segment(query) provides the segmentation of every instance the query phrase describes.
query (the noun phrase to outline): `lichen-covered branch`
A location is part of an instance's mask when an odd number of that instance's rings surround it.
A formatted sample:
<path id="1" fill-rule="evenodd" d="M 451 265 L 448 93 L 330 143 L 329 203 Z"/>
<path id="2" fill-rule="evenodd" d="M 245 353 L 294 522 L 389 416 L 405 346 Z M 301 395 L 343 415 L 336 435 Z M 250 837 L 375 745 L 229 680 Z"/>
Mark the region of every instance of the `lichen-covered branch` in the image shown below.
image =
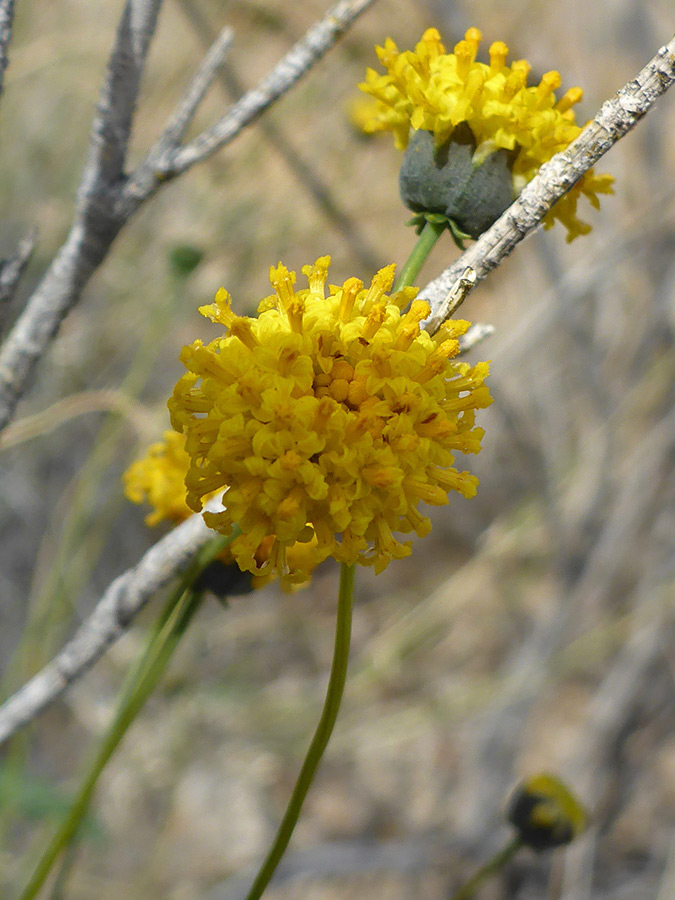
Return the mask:
<path id="1" fill-rule="evenodd" d="M 539 173 L 523 190 L 517 199 L 477 242 L 438 277 L 424 288 L 419 296 L 430 301 L 432 311 L 424 326 L 433 333 L 448 316 L 455 285 L 469 266 L 476 274 L 476 283 L 486 277 L 514 248 L 525 237 L 540 224 L 547 212 L 591 167 L 651 109 L 656 101 L 675 82 L 675 36 L 614 98 L 605 102 L 596 116 L 566 150 L 558 154 L 542 167 Z"/>

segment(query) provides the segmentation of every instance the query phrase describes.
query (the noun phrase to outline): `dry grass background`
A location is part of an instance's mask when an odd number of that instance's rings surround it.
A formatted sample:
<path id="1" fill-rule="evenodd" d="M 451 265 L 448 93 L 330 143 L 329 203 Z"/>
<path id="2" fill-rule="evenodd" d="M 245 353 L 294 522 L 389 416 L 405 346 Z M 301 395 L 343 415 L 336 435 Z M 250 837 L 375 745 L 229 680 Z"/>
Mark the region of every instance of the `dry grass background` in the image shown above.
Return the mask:
<path id="1" fill-rule="evenodd" d="M 669 94 L 599 167 L 616 176 L 616 192 L 592 218 L 593 234 L 567 247 L 559 230 L 533 236 L 471 297 L 465 315 L 496 325 L 496 335 L 473 356 L 492 359 L 493 406 L 483 415 L 486 449 L 470 463 L 482 479 L 478 497 L 435 512 L 434 532 L 382 575 L 359 572 L 351 670 L 338 726 L 272 898 L 440 898 L 506 837 L 499 809 L 518 776 L 544 767 L 568 777 L 594 814 L 588 834 L 564 856 L 523 857 L 480 897 L 657 900 L 675 897 L 675 738 L 673 734 L 673 559 L 675 555 L 675 286 L 675 107 Z M 60 646 L 112 578 L 132 564 L 155 537 L 121 495 L 119 474 L 167 424 L 165 398 L 180 372 L 178 349 L 208 328 L 195 310 L 223 283 L 246 312 L 267 292 L 267 269 L 280 259 L 294 269 L 330 251 L 333 281 L 406 257 L 413 239 L 395 189 L 399 159 L 388 136 L 366 141 L 352 131 L 344 109 L 385 35 L 410 48 L 430 23 L 438 26 L 451 46 L 471 23 L 531 61 L 536 72 L 559 67 L 565 85 L 584 85 L 583 118 L 635 74 L 673 31 L 670 0 L 461 2 L 380 0 L 301 84 L 234 144 L 157 196 L 128 226 L 40 367 L 18 420 L 40 413 L 29 429 L 14 428 L 1 449 L 0 640 L 6 689 L 21 682 Z M 326 564 L 308 589 L 285 597 L 274 587 L 203 610 L 165 680 L 103 777 L 87 837 L 79 851 L 63 898 L 232 900 L 242 894 L 236 874 L 256 865 L 279 820 L 319 710 L 331 654 L 338 567 Z M 121 2 L 20 2 L 2 104 L 0 256 L 33 224 L 40 229 L 39 245 L 12 314 L 53 255 L 69 226 L 92 113 Z M 96 668 L 0 758 L 0 896 L 12 897 L 109 719 L 117 687 L 143 641 L 152 610 Z M 167 0 L 151 53 L 134 141 L 136 155 L 151 144 L 203 52 L 204 32 L 229 23 L 236 30 L 229 79 L 250 88 L 326 8 L 322 2 Z M 200 247 L 205 261 L 186 282 L 173 280 L 167 258 L 179 242 Z M 219 84 L 202 107 L 197 125 L 211 122 L 228 103 L 228 88 Z M 448 239 L 434 250 L 424 281 L 440 272 L 456 254 Z"/>

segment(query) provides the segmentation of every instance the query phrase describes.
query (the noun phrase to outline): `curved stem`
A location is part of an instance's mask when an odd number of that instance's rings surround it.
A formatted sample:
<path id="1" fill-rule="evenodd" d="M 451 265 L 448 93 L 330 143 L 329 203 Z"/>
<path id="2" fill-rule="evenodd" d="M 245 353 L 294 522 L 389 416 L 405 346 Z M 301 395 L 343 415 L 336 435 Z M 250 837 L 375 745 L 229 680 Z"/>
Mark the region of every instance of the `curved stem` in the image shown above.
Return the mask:
<path id="1" fill-rule="evenodd" d="M 332 732 L 338 713 L 345 684 L 350 646 L 354 579 L 354 567 L 342 563 L 333 658 L 327 691 L 321 716 L 284 815 L 271 848 L 245 900 L 259 900 L 270 881 L 287 847 L 300 814 L 305 799 Z"/>
<path id="2" fill-rule="evenodd" d="M 132 723 L 163 675 L 177 645 L 201 603 L 202 593 L 190 587 L 201 571 L 234 539 L 233 535 L 212 541 L 201 550 L 172 593 L 159 615 L 143 654 L 127 678 L 122 688 L 115 716 L 93 758 L 68 813 L 41 857 L 28 883 L 21 894 L 19 900 L 34 900 L 59 856 L 73 841 L 89 807 L 99 777 Z"/>
<path id="3" fill-rule="evenodd" d="M 394 292 L 414 283 L 423 265 L 436 242 L 448 225 L 444 219 L 442 222 L 426 222 L 408 259 L 401 270 L 394 286 Z"/>
<path id="4" fill-rule="evenodd" d="M 489 877 L 500 871 L 523 845 L 520 836 L 516 836 L 504 847 L 496 853 L 494 857 L 481 867 L 457 892 L 452 895 L 451 900 L 471 900 L 479 886 Z"/>

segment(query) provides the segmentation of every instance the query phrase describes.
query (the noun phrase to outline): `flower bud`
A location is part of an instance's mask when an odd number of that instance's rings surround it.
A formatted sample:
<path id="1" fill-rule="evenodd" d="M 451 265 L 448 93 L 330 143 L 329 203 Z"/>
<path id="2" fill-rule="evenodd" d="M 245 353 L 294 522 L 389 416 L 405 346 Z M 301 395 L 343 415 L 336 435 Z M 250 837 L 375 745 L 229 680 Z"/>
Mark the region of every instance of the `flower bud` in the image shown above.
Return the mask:
<path id="1" fill-rule="evenodd" d="M 506 814 L 507 821 L 516 828 L 523 843 L 538 851 L 549 849 L 569 843 L 583 831 L 586 825 L 587 816 L 583 806 L 560 779 L 548 773 L 540 773 L 527 779 L 516 788 L 507 805 Z"/>

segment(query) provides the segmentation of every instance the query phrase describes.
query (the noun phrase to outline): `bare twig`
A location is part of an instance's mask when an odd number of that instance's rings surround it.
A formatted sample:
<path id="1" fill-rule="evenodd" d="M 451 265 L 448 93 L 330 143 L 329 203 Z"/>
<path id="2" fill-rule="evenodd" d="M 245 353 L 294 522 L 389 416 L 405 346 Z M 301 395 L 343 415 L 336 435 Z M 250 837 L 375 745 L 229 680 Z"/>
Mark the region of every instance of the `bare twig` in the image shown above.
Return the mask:
<path id="1" fill-rule="evenodd" d="M 210 47 L 202 63 L 195 74 L 183 98 L 179 103 L 171 116 L 157 145 L 157 154 L 161 157 L 165 153 L 175 152 L 199 106 L 216 77 L 224 62 L 233 40 L 233 33 L 230 27 L 226 27 L 220 33 Z"/>
<path id="2" fill-rule="evenodd" d="M 358 15 L 371 5 L 374 0 L 342 0 L 322 19 L 309 29 L 305 35 L 259 84 L 257 88 L 248 92 L 216 123 L 187 145 L 171 154 L 163 161 L 164 175 L 177 175 L 204 159 L 223 146 L 288 90 L 321 58 Z"/>
<path id="3" fill-rule="evenodd" d="M 0 304 L 5 304 L 11 301 L 19 281 L 34 252 L 37 240 L 37 228 L 32 228 L 19 243 L 15 253 L 12 257 L 0 261 Z"/>
<path id="4" fill-rule="evenodd" d="M 592 166 L 650 110 L 656 101 L 675 82 L 675 37 L 614 97 L 605 102 L 594 119 L 567 149 L 553 157 L 524 189 L 517 199 L 479 240 L 436 279 L 426 286 L 419 296 L 431 302 L 432 311 L 424 326 L 433 333 L 448 316 L 448 298 L 453 297 L 453 287 L 468 266 L 476 271 L 477 282 L 486 277 L 514 248 L 528 234 L 539 225 L 548 211 Z"/>
<path id="5" fill-rule="evenodd" d="M 131 622 L 157 591 L 185 570 L 194 556 L 213 536 L 200 515 L 195 515 L 174 529 L 151 548 L 133 568 L 120 575 L 107 589 L 91 614 L 57 656 L 0 707 L 0 745 L 62 694 L 71 683 L 85 673 L 125 631 Z"/>
<path id="6" fill-rule="evenodd" d="M 288 127 L 269 116 L 260 117 L 258 126 L 272 152 L 281 157 L 301 188 L 305 190 L 316 206 L 343 238 L 353 254 L 367 272 L 374 272 L 383 266 L 382 254 L 375 249 L 358 224 L 343 208 L 333 189 L 317 170 L 315 155 L 301 152 L 297 140 L 292 140 L 288 135 L 292 122 Z M 198 37 L 206 47 L 211 45 L 213 38 L 208 20 L 203 14 L 198 3 L 193 0 L 179 0 L 179 4 Z M 238 100 L 243 96 L 245 90 L 235 70 L 226 63 L 220 70 L 220 81 L 229 99 Z"/>
<path id="7" fill-rule="evenodd" d="M 123 177 L 125 159 L 139 90 L 149 44 L 154 33 L 162 0 L 128 0 L 121 18 L 94 122 L 88 162 L 85 168 L 85 175 L 80 191 L 80 205 L 87 194 L 87 187 L 93 192 L 109 186 Z"/>
<path id="8" fill-rule="evenodd" d="M 120 196 L 120 211 L 126 220 L 164 184 L 205 159 L 226 145 L 285 93 L 320 60 L 352 23 L 375 0 L 342 0 L 310 28 L 306 33 L 262 80 L 258 86 L 244 94 L 218 122 L 183 147 L 178 147 L 163 135 L 128 179 Z"/>
<path id="9" fill-rule="evenodd" d="M 14 0 L 0 0 L 0 95 L 3 88 L 4 71 L 8 64 L 7 49 L 11 37 L 15 3 Z"/>
<path id="10" fill-rule="evenodd" d="M 0 431 L 6 427 L 24 391 L 29 376 L 57 332 L 61 322 L 76 303 L 87 281 L 105 258 L 118 233 L 132 215 L 163 184 L 223 146 L 288 90 L 321 58 L 344 31 L 374 0 L 342 0 L 314 25 L 255 89 L 244 96 L 218 124 L 180 151 L 170 147 L 183 134 L 227 47 L 227 34 L 222 32 L 171 118 L 168 127 L 143 162 L 130 177 L 124 177 L 124 162 L 144 61 L 162 0 L 128 0 L 113 48 L 93 130 L 89 156 L 79 191 L 75 220 L 69 234 L 0 351 Z"/>

